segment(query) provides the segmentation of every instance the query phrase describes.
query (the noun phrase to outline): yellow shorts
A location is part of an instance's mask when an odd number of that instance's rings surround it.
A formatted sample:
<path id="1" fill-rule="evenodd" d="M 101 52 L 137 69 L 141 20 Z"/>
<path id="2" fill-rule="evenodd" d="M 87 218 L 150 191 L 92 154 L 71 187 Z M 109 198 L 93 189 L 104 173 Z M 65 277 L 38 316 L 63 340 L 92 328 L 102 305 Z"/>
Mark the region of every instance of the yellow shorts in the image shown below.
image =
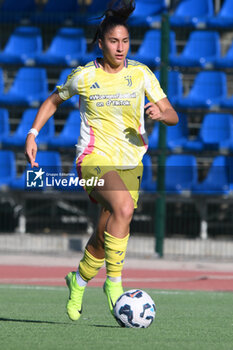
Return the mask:
<path id="1" fill-rule="evenodd" d="M 83 155 L 78 158 L 76 162 L 79 179 L 84 179 L 86 183 L 84 187 L 91 199 L 91 193 L 93 189 L 98 183 L 98 182 L 107 172 L 116 170 L 128 190 L 129 191 L 134 202 L 134 208 L 137 208 L 137 204 L 139 195 L 139 190 L 143 172 L 143 165 L 141 161 L 138 166 L 132 169 L 117 169 L 108 157 L 100 155 L 95 153 L 91 153 L 84 156 Z"/>

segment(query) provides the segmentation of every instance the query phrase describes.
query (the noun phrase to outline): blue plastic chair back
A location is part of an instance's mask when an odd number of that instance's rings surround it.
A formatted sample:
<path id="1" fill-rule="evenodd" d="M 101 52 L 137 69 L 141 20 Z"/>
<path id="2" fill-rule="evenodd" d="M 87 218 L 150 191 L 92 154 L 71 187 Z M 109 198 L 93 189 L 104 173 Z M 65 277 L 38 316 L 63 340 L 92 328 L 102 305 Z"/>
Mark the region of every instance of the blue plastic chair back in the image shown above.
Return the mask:
<path id="1" fill-rule="evenodd" d="M 5 185 L 9 184 L 11 180 L 15 178 L 16 174 L 16 169 L 15 156 L 13 152 L 9 150 L 0 150 L 0 185 Z"/>
<path id="2" fill-rule="evenodd" d="M 185 114 L 179 114 L 179 121 L 175 126 L 171 126 L 167 128 L 166 142 L 167 146 L 169 149 L 182 148 L 183 144 L 187 141 L 189 131 L 188 128 L 188 123 L 187 118 Z M 157 122 L 148 138 L 149 142 L 149 149 L 158 149 L 159 127 Z"/>
<path id="3" fill-rule="evenodd" d="M 218 33 L 217 32 L 205 31 L 193 31 L 190 36 L 188 41 L 182 53 L 182 55 L 186 56 L 197 57 L 216 56 L 216 57 L 220 56 L 220 50 L 221 52 L 220 43 L 220 38 Z"/>
<path id="4" fill-rule="evenodd" d="M 223 57 L 230 58 L 233 60 L 233 40 L 231 44 L 231 45 L 228 50 L 225 56 Z M 232 65 L 233 67 L 233 62 Z"/>
<path id="5" fill-rule="evenodd" d="M 0 92 L 1 94 L 4 90 L 4 84 L 3 71 L 1 67 L 0 70 Z"/>
<path id="6" fill-rule="evenodd" d="M 166 171 L 165 180 L 166 190 L 170 192 L 181 192 L 185 190 L 191 190 L 193 186 L 197 181 L 197 167 L 196 158 L 192 155 L 172 155 L 167 157 L 166 162 Z"/>
<path id="7" fill-rule="evenodd" d="M 6 45 L 3 52 L 5 53 L 18 54 L 39 53 L 42 51 L 42 39 L 40 29 L 36 27 L 27 27 L 23 26 L 15 29 L 14 33 L 10 36 L 9 40 Z"/>
<path id="8" fill-rule="evenodd" d="M 33 68 L 25 67 L 21 68 L 20 68 L 15 79 L 11 88 L 10 89 L 10 93 L 14 93 L 18 95 L 26 95 L 24 94 L 32 95 L 36 95 L 47 96 L 48 92 L 48 88 L 47 75 L 46 70 L 43 68 Z"/>
<path id="9" fill-rule="evenodd" d="M 167 96 L 169 100 L 172 104 L 175 103 L 177 98 L 182 96 L 183 91 L 183 87 L 182 76 L 180 72 L 176 71 L 169 71 L 168 75 L 168 79 Z M 160 71 L 156 71 L 154 72 L 158 80 L 160 80 Z"/>
<path id="10" fill-rule="evenodd" d="M 186 140 L 187 140 L 189 132 L 188 125 L 187 116 L 184 114 L 179 113 L 179 121 L 176 125 L 168 127 L 167 130 L 167 145 L 169 148 L 182 147 L 183 142 Z"/>
<path id="11" fill-rule="evenodd" d="M 136 3 L 136 7 L 133 13 L 130 18 L 139 17 L 146 17 L 150 15 L 154 15 L 158 14 L 162 12 L 166 9 L 166 1 L 164 0 L 137 0 Z"/>
<path id="12" fill-rule="evenodd" d="M 0 108 L 0 143 L 2 139 L 2 138 L 8 136 L 10 131 L 9 116 L 8 110 L 4 108 Z"/>
<path id="13" fill-rule="evenodd" d="M 22 117 L 21 121 L 14 135 L 14 139 L 20 138 L 21 139 L 25 139 L 26 136 L 28 131 L 31 127 L 34 120 L 38 111 L 39 110 L 35 109 L 31 108 L 32 109 L 26 109 L 23 114 Z M 54 121 L 52 117 L 51 117 L 42 128 L 36 140 L 38 144 L 43 143 L 47 143 L 50 139 L 50 138 L 54 136 Z"/>
<path id="14" fill-rule="evenodd" d="M 232 0 L 225 0 L 218 14 L 218 16 L 223 17 L 231 17 L 232 19 L 233 15 L 233 4 Z"/>
<path id="15" fill-rule="evenodd" d="M 22 0 L 18 1 L 12 0 L 4 0 L 1 9 L 1 11 L 8 12 L 20 12 L 31 11 L 35 10 L 35 1 L 29 0 Z"/>
<path id="16" fill-rule="evenodd" d="M 138 54 L 144 56 L 142 55 L 149 56 L 159 56 L 160 58 L 161 42 L 161 31 L 156 29 L 152 29 L 147 31 L 141 44 L 137 53 Z M 175 34 L 172 30 L 170 33 L 170 47 L 169 52 L 172 54 L 176 53 Z"/>
<path id="17" fill-rule="evenodd" d="M 189 97 L 193 97 L 197 98 L 197 99 L 206 97 L 207 99 L 209 98 L 222 97 L 227 95 L 227 82 L 225 73 L 221 72 L 208 71 L 204 71 L 199 73 L 198 74 L 194 82 L 193 86 L 190 91 L 189 96 Z"/>
<path id="18" fill-rule="evenodd" d="M 70 113 L 62 131 L 62 135 L 70 138 L 74 138 L 76 141 L 79 135 L 81 121 L 80 116 L 80 112 L 77 110 L 75 110 Z"/>
<path id="19" fill-rule="evenodd" d="M 175 11 L 174 15 L 184 17 L 191 17 L 195 16 L 199 17 L 206 16 L 212 16 L 214 12 L 213 9 L 213 1 L 211 0 L 184 0 L 179 3 L 179 4 Z"/>
<path id="20" fill-rule="evenodd" d="M 69 54 L 86 52 L 87 45 L 83 30 L 82 28 L 61 28 L 53 39 L 51 44 L 47 51 L 47 53 L 62 56 Z"/>
<path id="21" fill-rule="evenodd" d="M 197 185 L 196 189 L 197 191 L 202 193 L 206 193 L 206 192 L 210 194 L 221 193 L 227 192 L 229 189 L 229 169 L 227 163 L 227 157 L 223 156 L 219 156 L 215 157 L 207 174 L 206 178 L 204 180 L 201 184 Z M 194 191 L 195 193 L 195 189 L 194 187 Z"/>
<path id="22" fill-rule="evenodd" d="M 218 114 L 211 113 L 206 115 L 205 115 L 202 126 L 200 132 L 200 136 L 204 143 L 210 144 L 214 144 L 231 139 L 231 137 L 233 141 L 233 116 L 230 114 L 224 114 L 216 113 Z"/>
<path id="23" fill-rule="evenodd" d="M 151 191 L 149 192 L 155 191 L 156 187 L 156 184 L 154 179 L 153 178 L 152 163 L 150 155 L 147 153 L 145 154 L 144 155 L 142 160 L 143 166 L 143 174 L 140 188 L 145 191 Z"/>
<path id="24" fill-rule="evenodd" d="M 65 0 L 67 1 L 61 0 L 48 0 L 43 9 L 43 13 L 51 13 L 55 14 L 58 13 L 71 12 L 75 13 L 78 9 L 78 1 L 76 0 Z"/>
<path id="25" fill-rule="evenodd" d="M 27 133 L 30 129 L 35 118 L 38 110 L 36 109 L 26 109 L 23 113 L 21 120 L 14 134 L 14 139 L 17 139 L 18 137 L 23 138 L 25 138 L 27 134 Z"/>
<path id="26" fill-rule="evenodd" d="M 36 157 L 36 162 L 38 162 L 40 167 L 46 168 L 46 171 L 50 170 L 49 169 L 53 170 L 53 173 L 58 172 L 58 173 L 61 172 L 62 165 L 61 164 L 61 160 L 59 152 L 55 151 L 38 151 Z"/>

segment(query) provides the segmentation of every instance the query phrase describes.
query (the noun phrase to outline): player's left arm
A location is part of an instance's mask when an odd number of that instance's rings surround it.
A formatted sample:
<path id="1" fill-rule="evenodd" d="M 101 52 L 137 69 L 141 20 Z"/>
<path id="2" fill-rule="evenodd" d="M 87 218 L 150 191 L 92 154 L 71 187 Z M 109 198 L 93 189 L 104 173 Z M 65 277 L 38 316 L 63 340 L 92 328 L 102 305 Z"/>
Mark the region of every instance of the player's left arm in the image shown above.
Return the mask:
<path id="1" fill-rule="evenodd" d="M 179 120 L 178 116 L 176 112 L 172 106 L 167 98 L 162 98 L 162 99 L 157 102 L 158 103 L 148 102 L 145 106 L 145 111 L 149 118 L 153 120 L 162 122 L 163 123 L 168 126 L 172 126 L 177 124 Z"/>

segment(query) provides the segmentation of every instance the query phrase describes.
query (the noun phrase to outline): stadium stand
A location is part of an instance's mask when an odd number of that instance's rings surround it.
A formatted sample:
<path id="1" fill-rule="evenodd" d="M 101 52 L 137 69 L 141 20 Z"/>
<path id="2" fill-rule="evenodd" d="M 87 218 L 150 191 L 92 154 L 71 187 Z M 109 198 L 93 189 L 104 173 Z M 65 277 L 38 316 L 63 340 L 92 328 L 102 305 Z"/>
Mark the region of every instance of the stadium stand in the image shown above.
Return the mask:
<path id="1" fill-rule="evenodd" d="M 207 26 L 211 28 L 223 28 L 228 29 L 233 28 L 233 4 L 232 0 L 225 0 L 220 10 L 216 16 L 211 18 L 207 19 Z"/>
<path id="2" fill-rule="evenodd" d="M 142 160 L 143 164 L 143 174 L 140 188 L 142 191 L 155 192 L 156 187 L 156 183 L 154 179 L 153 180 L 152 162 L 151 157 L 150 155 L 146 153 L 143 158 Z"/>
<path id="3" fill-rule="evenodd" d="M 167 128 L 166 137 L 166 145 L 169 150 L 174 151 L 182 150 L 184 144 L 187 142 L 188 138 L 188 125 L 187 116 L 184 114 L 179 113 L 179 122 L 177 125 Z M 148 138 L 149 144 L 149 150 L 154 150 L 158 149 L 158 145 L 159 129 L 157 122 L 154 126 L 152 131 Z"/>
<path id="4" fill-rule="evenodd" d="M 0 187 L 9 185 L 12 179 L 14 179 L 16 175 L 16 171 L 15 156 L 13 152 L 9 150 L 0 150 Z"/>
<path id="5" fill-rule="evenodd" d="M 0 70 L 0 93 L 3 93 L 4 89 L 4 82 L 3 71 L 1 67 Z"/>
<path id="6" fill-rule="evenodd" d="M 20 26 L 15 29 L 13 34 L 10 37 L 5 47 L 1 53 L 0 51 L 0 63 L 9 64 L 15 64 L 28 65 L 30 66 L 35 64 L 34 56 L 42 52 L 42 39 L 41 32 L 40 28 L 36 27 L 26 26 Z"/>
<path id="7" fill-rule="evenodd" d="M 44 52 L 35 56 L 36 64 L 39 65 L 57 66 L 58 65 L 69 66 L 74 67 L 78 65 L 80 60 L 85 53 L 87 49 L 87 45 L 83 30 L 82 28 L 64 27 L 59 29 L 57 33 L 53 39 L 48 49 Z"/>
<path id="8" fill-rule="evenodd" d="M 227 84 L 226 75 L 224 72 L 212 71 L 201 71 L 196 75 L 195 80 L 192 87 L 187 96 L 178 98 L 176 102 L 177 106 L 184 108 L 205 108 L 214 109 L 218 107 L 223 99 L 227 96 Z"/>
<path id="9" fill-rule="evenodd" d="M 58 25 L 63 25 L 68 22 L 73 20 L 74 15 L 80 10 L 80 7 L 77 0 L 65 0 L 67 1 L 59 0 L 49 0 L 46 2 L 44 2 L 44 6 L 39 6 L 41 7 L 36 9 L 38 10 L 32 14 L 31 19 L 32 23 L 43 24 L 47 24 L 52 23 Z"/>
<path id="10" fill-rule="evenodd" d="M 48 95 L 48 87 L 47 74 L 45 68 L 29 67 L 21 67 L 18 71 L 16 76 L 8 92 L 5 93 L 0 96 L 0 105 L 17 105 L 33 107 L 38 107 L 41 103 Z"/>
<path id="11" fill-rule="evenodd" d="M 147 65 L 152 68 L 155 67 L 159 66 L 161 62 L 160 51 L 161 42 L 160 44 L 161 33 L 160 30 L 154 29 L 152 29 L 147 31 L 141 44 L 137 52 L 133 55 L 129 55 L 129 58 L 138 61 Z M 176 54 L 175 34 L 176 33 L 172 32 L 170 34 L 170 54 Z"/>
<path id="12" fill-rule="evenodd" d="M 25 144 L 25 138 L 32 125 L 33 121 L 34 120 L 38 110 L 36 109 L 26 109 L 23 113 L 22 117 L 18 126 L 15 132 L 2 138 L 2 143 L 4 147 L 14 146 L 15 147 L 23 147 Z M 41 130 L 36 140 L 38 145 L 41 146 L 46 146 L 50 140 L 54 137 L 54 119 L 52 118 L 51 117 Z"/>
<path id="13" fill-rule="evenodd" d="M 11 22 L 14 23 L 19 23 L 22 19 L 27 18 L 29 13 L 30 13 L 36 9 L 36 5 L 35 1 L 31 0 L 22 0 L 18 1 L 12 0 L 3 0 L 0 4 L 0 22 L 3 23 Z"/>
<path id="14" fill-rule="evenodd" d="M 213 68 L 215 62 L 220 56 L 221 49 L 220 44 L 220 37 L 218 32 L 210 31 L 201 31 L 197 30 L 192 32 L 184 48 L 184 49 L 180 55 L 170 55 L 169 59 L 171 66 L 192 67 Z"/>
<path id="15" fill-rule="evenodd" d="M 187 27 L 202 28 L 206 26 L 207 19 L 212 16 L 213 16 L 214 12 L 213 7 L 213 0 L 182 0 L 178 5 L 174 12 L 170 18 L 170 22 L 171 26 L 176 27 Z"/>
<path id="16" fill-rule="evenodd" d="M 174 71 L 168 71 L 168 80 L 167 95 L 169 99 L 170 102 L 175 105 L 178 98 L 181 97 L 182 97 L 183 91 L 182 75 L 180 72 L 172 70 Z M 160 80 L 160 71 L 156 71 L 154 72 L 158 80 Z"/>
<path id="17" fill-rule="evenodd" d="M 8 110 L 4 108 L 0 108 L 0 144 L 1 144 L 4 137 L 8 136 L 10 130 L 9 114 Z"/>
<path id="18" fill-rule="evenodd" d="M 229 157 L 224 156 L 220 155 L 222 156 L 216 156 L 213 160 L 210 168 L 206 176 L 203 181 L 199 182 L 195 185 L 193 186 L 192 191 L 193 193 L 198 194 L 213 195 L 220 194 L 220 195 L 224 194 L 228 194 L 230 190 L 230 180 L 229 173 L 230 175 L 229 161 Z"/>
<path id="19" fill-rule="evenodd" d="M 198 176 L 197 163 L 196 159 L 194 155 L 178 154 L 180 155 L 169 155 L 166 159 L 165 183 L 165 188 L 167 193 L 174 194 L 179 194 L 191 192 L 193 188 L 197 182 Z"/>
<path id="20" fill-rule="evenodd" d="M 81 119 L 80 118 L 80 112 L 77 110 L 75 110 L 70 112 L 63 128 L 59 135 L 55 136 L 54 137 L 49 139 L 48 144 L 48 146 L 57 148 L 58 147 L 66 148 L 69 147 L 74 147 L 77 142 L 79 135 Z"/>
<path id="21" fill-rule="evenodd" d="M 137 0 L 136 4 L 136 8 L 131 17 L 129 21 L 129 24 L 133 26 L 143 26 L 148 25 L 152 26 L 152 23 L 159 22 L 161 21 L 161 16 L 160 14 L 166 10 L 166 1 L 164 0 Z"/>
<path id="22" fill-rule="evenodd" d="M 205 115 L 200 130 L 199 134 L 196 140 L 188 140 L 183 146 L 185 150 L 193 151 L 214 150 L 221 151 L 221 152 L 225 151 L 229 151 L 233 144 L 233 116 L 230 114 L 210 113 Z"/>
<path id="23" fill-rule="evenodd" d="M 227 52 L 224 56 L 217 58 L 214 60 L 214 64 L 215 68 L 219 68 L 223 69 L 228 68 L 233 68 L 233 40 Z"/>

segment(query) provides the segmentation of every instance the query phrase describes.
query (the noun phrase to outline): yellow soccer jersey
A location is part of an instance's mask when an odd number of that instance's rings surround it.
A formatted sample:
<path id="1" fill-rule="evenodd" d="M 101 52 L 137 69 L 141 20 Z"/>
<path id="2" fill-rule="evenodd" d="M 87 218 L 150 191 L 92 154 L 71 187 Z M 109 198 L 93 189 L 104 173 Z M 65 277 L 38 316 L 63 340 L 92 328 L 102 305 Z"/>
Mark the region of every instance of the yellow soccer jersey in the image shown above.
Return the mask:
<path id="1" fill-rule="evenodd" d="M 144 125 L 144 110 L 145 96 L 147 96 L 148 100 L 155 103 L 166 96 L 162 90 L 157 79 L 148 67 L 138 62 L 126 59 L 124 67 L 120 72 L 113 74 L 104 71 L 100 66 L 97 60 L 93 61 L 82 67 L 75 68 L 67 79 L 64 85 L 57 87 L 60 96 L 64 101 L 76 94 L 79 94 L 80 104 L 81 126 L 79 139 L 77 145 L 77 157 L 84 156 L 93 152 L 110 158 L 117 168 L 132 168 L 138 165 L 147 149 L 148 146 L 147 137 Z"/>

